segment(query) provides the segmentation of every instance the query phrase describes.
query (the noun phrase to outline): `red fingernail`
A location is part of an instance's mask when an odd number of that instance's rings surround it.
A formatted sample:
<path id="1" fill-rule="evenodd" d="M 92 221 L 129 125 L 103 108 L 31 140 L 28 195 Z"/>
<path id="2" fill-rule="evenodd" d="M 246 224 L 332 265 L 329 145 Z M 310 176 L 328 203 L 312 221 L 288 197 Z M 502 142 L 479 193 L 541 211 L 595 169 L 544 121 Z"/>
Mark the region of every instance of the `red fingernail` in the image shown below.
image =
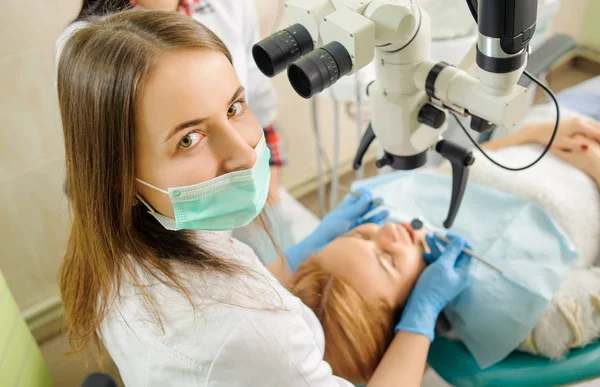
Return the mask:
<path id="1" fill-rule="evenodd" d="M 582 151 L 586 151 L 588 149 L 588 145 L 586 144 L 582 144 L 581 147 L 580 147 Z"/>

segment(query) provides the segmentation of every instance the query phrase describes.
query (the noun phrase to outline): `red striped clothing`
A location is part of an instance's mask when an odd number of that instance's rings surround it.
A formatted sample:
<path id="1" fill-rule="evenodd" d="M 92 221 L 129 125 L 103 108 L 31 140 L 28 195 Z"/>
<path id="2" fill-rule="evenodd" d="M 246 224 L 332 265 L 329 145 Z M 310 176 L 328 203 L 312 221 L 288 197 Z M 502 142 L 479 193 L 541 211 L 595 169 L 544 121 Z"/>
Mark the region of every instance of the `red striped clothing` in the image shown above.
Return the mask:
<path id="1" fill-rule="evenodd" d="M 281 148 L 281 144 L 279 136 L 274 128 L 274 125 L 270 125 L 264 129 L 265 139 L 271 153 L 270 166 L 281 166 L 285 165 L 286 161 L 285 154 Z"/>

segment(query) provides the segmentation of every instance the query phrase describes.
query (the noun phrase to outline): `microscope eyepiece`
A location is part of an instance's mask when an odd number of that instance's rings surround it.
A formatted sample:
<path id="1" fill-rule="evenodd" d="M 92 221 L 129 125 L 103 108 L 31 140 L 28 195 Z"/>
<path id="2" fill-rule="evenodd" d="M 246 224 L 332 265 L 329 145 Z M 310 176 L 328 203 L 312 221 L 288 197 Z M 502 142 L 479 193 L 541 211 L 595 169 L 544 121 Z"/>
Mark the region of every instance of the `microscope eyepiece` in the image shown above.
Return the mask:
<path id="1" fill-rule="evenodd" d="M 295 24 L 287 28 L 274 33 L 266 38 L 255 44 L 252 49 L 252 54 L 255 62 L 260 71 L 268 77 L 272 77 L 286 69 L 289 64 L 312 51 L 314 47 L 312 37 L 306 28 L 300 24 Z"/>
<path id="2" fill-rule="evenodd" d="M 329 43 L 305 56 L 293 63 L 288 68 L 288 78 L 295 91 L 302 97 L 307 99 L 329 87 L 334 84 L 337 80 L 351 71 L 352 67 L 352 60 L 350 55 L 341 43 L 334 41 Z"/>

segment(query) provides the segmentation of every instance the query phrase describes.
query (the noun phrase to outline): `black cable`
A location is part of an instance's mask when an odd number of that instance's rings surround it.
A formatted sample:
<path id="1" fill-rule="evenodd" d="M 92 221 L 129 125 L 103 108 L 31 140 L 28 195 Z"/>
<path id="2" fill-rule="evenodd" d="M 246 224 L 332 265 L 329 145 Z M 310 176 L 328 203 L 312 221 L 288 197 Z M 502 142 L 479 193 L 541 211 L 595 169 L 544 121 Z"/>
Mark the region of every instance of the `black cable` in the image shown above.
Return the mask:
<path id="1" fill-rule="evenodd" d="M 525 75 L 539 86 L 550 96 L 554 103 L 556 108 L 556 123 L 551 137 L 546 147 L 538 158 L 531 163 L 525 166 L 517 168 L 506 167 L 492 159 L 479 145 L 468 132 L 462 123 L 454 113 L 451 113 L 459 125 L 467 136 L 479 151 L 491 162 L 497 166 L 510 171 L 521 171 L 530 168 L 539 162 L 547 153 L 551 147 L 557 134 L 560 121 L 560 108 L 556 97 L 552 91 L 535 77 L 526 70 L 523 71 Z"/>
<path id="2" fill-rule="evenodd" d="M 478 14 L 477 16 L 478 8 L 478 4 L 477 0 L 466 0 L 468 7 L 476 23 L 478 22 Z"/>

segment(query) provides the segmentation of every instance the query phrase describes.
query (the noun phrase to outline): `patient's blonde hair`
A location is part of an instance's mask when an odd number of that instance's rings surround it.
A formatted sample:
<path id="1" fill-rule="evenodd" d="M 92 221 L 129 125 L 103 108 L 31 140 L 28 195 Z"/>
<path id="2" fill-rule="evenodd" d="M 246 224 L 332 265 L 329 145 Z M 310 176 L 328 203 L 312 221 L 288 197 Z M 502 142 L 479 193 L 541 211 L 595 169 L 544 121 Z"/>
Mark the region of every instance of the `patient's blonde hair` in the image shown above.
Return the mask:
<path id="1" fill-rule="evenodd" d="M 325 360 L 331 365 L 334 374 L 356 384 L 366 383 L 370 379 L 393 337 L 394 326 L 399 312 L 382 300 L 373 302 L 365 300 L 348 282 L 334 276 L 313 257 L 301 264 L 293 279 L 292 292 L 314 311 L 322 325 L 325 336 Z"/>

